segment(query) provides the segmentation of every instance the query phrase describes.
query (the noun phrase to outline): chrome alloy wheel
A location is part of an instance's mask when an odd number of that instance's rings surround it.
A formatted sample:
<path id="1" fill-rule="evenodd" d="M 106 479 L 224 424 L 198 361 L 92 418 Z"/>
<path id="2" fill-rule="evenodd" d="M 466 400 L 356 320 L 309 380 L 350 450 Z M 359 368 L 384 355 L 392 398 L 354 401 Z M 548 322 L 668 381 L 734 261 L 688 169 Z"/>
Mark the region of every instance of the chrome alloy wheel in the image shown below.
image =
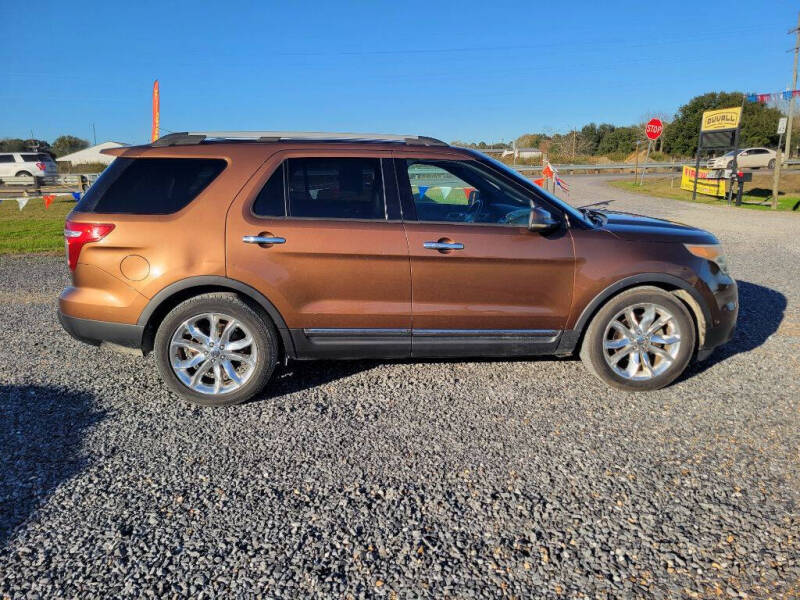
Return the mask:
<path id="1" fill-rule="evenodd" d="M 681 346 L 681 333 L 678 323 L 672 314 L 661 305 L 650 303 L 638 303 L 621 310 L 609 323 L 603 337 L 603 352 L 606 362 L 617 375 L 630 380 L 648 380 L 660 375 L 669 369 L 676 359 Z"/>
<path id="2" fill-rule="evenodd" d="M 222 313 L 204 313 L 192 317 L 183 322 L 176 330 L 171 339 L 169 351 L 169 360 L 174 373 L 182 383 L 191 389 L 203 394 L 218 395 L 229 393 L 239 388 L 247 382 L 254 373 L 257 361 L 257 349 L 252 334 L 242 322 Z"/>

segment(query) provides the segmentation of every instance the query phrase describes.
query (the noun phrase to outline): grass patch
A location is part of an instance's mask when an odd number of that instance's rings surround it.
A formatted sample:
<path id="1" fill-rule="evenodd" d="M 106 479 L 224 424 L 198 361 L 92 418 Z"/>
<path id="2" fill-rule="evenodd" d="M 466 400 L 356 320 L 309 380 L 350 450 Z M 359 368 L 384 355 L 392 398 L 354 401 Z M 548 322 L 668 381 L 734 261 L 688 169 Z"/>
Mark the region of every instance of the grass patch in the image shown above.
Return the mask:
<path id="1" fill-rule="evenodd" d="M 631 192 L 692 202 L 692 192 L 680 189 L 680 174 L 659 177 L 646 177 L 643 185 L 639 185 L 632 179 L 610 180 L 610 185 Z M 772 172 L 768 174 L 753 174 L 753 181 L 745 184 L 741 208 L 760 210 L 771 210 L 772 182 Z M 794 211 L 800 213 L 800 174 L 790 173 L 781 177 L 781 190 L 779 194 L 778 211 Z M 695 203 L 718 205 L 727 205 L 725 199 L 698 194 Z"/>
<path id="2" fill-rule="evenodd" d="M 0 254 L 13 254 L 43 252 L 64 252 L 64 241 L 63 232 L 65 217 L 74 207 L 76 203 L 71 196 L 57 196 L 46 210 L 42 198 L 31 198 L 26 206 L 20 211 L 17 203 L 14 199 L 3 198 L 0 204 Z"/>

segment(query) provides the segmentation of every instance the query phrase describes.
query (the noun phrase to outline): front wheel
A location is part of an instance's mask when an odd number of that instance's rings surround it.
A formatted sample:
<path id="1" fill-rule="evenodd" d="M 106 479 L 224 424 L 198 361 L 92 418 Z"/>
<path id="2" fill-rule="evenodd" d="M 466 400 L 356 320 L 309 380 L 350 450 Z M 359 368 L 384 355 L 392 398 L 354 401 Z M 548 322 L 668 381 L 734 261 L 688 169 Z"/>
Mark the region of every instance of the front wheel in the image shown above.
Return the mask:
<path id="1" fill-rule="evenodd" d="M 252 308 L 233 293 L 208 293 L 191 298 L 176 306 L 162 321 L 155 336 L 154 347 L 158 369 L 165 383 L 182 398 L 197 404 L 209 406 L 226 406 L 244 402 L 259 392 L 270 378 L 276 366 L 278 357 L 277 334 L 268 317 Z"/>
<path id="2" fill-rule="evenodd" d="M 681 375 L 689 363 L 693 353 L 696 338 L 694 323 L 687 309 L 679 299 L 659 288 L 653 287 L 639 287 L 622 293 L 603 306 L 590 323 L 581 348 L 580 356 L 590 371 L 610 386 L 627 391 L 646 391 L 659 389 L 668 385 Z"/>

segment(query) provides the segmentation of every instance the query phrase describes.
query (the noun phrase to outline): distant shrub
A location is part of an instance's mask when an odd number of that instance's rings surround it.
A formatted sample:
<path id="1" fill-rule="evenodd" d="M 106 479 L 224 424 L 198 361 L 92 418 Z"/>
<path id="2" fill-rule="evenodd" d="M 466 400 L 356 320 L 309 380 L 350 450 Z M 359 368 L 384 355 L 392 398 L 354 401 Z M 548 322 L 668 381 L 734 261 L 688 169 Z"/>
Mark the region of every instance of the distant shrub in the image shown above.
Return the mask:
<path id="1" fill-rule="evenodd" d="M 58 162 L 58 169 L 59 173 L 69 174 L 70 173 L 101 173 L 108 165 L 101 163 L 87 163 L 73 164 L 69 162 Z"/>

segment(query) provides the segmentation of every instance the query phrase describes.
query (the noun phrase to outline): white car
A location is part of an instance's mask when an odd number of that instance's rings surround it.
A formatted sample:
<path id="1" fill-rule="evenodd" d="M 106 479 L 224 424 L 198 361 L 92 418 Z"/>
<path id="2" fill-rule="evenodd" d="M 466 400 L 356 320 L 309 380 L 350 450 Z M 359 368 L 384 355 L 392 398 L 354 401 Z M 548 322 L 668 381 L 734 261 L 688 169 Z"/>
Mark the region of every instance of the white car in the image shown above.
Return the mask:
<path id="1" fill-rule="evenodd" d="M 56 164 L 48 154 L 41 152 L 6 152 L 0 154 L 0 180 L 11 177 L 54 177 L 58 174 L 58 169 Z"/>
<path id="2" fill-rule="evenodd" d="M 776 151 L 761 147 L 743 149 L 738 151 L 737 166 L 743 168 L 758 168 L 765 167 L 773 170 L 775 165 Z M 732 168 L 735 151 L 730 151 L 722 156 L 708 161 L 707 166 L 711 169 L 728 169 Z"/>

